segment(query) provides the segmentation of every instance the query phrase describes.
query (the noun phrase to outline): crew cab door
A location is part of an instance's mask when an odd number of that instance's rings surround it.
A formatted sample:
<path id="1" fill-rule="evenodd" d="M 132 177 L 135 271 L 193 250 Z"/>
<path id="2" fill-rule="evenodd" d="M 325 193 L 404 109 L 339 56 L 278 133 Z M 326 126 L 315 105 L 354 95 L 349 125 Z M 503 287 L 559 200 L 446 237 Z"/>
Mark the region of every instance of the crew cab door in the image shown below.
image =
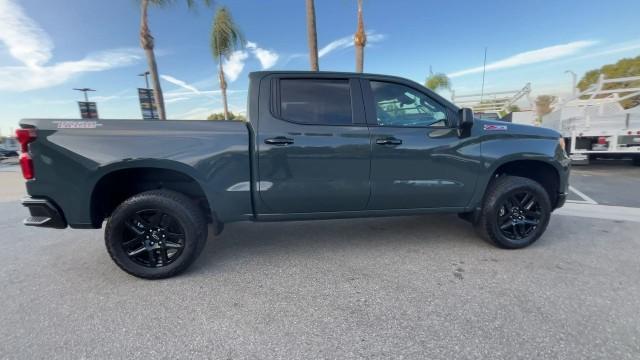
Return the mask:
<path id="1" fill-rule="evenodd" d="M 466 207 L 473 195 L 480 162 L 480 145 L 471 138 L 460 138 L 456 124 L 457 113 L 454 108 L 410 82 L 404 83 L 372 78 L 362 80 L 367 118 L 370 128 L 372 153 L 371 176 L 371 196 L 368 208 L 373 210 L 384 209 L 402 209 Z"/>
<path id="2" fill-rule="evenodd" d="M 365 209 L 369 198 L 370 140 L 365 118 L 359 79 L 316 76 L 312 78 L 292 75 L 273 75 L 262 80 L 260 87 L 260 111 L 256 138 L 258 153 L 258 180 L 257 189 L 260 201 L 256 206 L 259 214 L 279 214 L 353 211 Z"/>

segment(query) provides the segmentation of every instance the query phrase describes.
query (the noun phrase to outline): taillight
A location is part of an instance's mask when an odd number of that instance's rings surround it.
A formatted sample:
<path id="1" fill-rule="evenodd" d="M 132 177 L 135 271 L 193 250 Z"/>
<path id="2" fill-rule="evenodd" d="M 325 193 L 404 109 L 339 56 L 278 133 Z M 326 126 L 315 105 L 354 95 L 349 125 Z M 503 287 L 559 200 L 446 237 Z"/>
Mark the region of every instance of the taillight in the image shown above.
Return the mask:
<path id="1" fill-rule="evenodd" d="M 33 162 L 31 157 L 28 151 L 28 144 L 32 142 L 37 138 L 37 134 L 35 129 L 31 128 L 24 129 L 16 129 L 16 137 L 21 146 L 21 153 L 19 161 L 24 178 L 28 180 L 34 178 L 34 171 Z"/>
<path id="2" fill-rule="evenodd" d="M 598 144 L 603 145 L 607 144 L 607 139 L 608 138 L 600 136 L 602 137 L 598 137 Z"/>

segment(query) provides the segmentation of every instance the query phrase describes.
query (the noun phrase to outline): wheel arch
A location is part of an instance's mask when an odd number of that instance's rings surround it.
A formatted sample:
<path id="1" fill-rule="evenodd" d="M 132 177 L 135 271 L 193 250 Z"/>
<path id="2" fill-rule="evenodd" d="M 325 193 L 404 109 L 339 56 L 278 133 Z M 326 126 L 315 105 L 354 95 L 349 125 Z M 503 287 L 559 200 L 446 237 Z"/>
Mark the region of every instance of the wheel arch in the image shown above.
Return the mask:
<path id="1" fill-rule="evenodd" d="M 193 168 L 181 163 L 173 161 L 153 161 L 145 160 L 113 164 L 101 168 L 93 178 L 90 185 L 91 193 L 89 200 L 89 205 L 91 220 L 94 227 L 99 228 L 106 217 L 124 200 L 134 195 L 145 191 L 157 189 L 168 189 L 182 193 L 194 200 L 204 213 L 207 221 L 212 222 L 216 217 L 202 182 Z"/>
<path id="2" fill-rule="evenodd" d="M 494 163 L 489 173 L 491 174 L 487 180 L 484 189 L 485 195 L 493 180 L 503 175 L 517 176 L 527 178 L 537 182 L 544 188 L 548 195 L 553 209 L 557 203 L 560 190 L 562 185 L 561 180 L 560 171 L 553 162 L 542 159 L 528 159 L 519 158 L 515 159 L 503 159 L 502 161 Z"/>

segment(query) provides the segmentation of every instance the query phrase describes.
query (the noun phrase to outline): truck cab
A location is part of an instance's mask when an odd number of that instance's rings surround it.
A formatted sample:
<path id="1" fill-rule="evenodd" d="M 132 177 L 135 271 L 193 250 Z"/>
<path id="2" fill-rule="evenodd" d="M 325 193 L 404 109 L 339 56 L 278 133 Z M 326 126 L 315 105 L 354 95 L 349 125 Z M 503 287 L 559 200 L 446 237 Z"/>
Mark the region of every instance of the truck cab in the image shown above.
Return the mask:
<path id="1" fill-rule="evenodd" d="M 257 213 L 260 218 L 278 218 L 285 214 L 302 216 L 315 213 L 401 211 L 424 209 L 453 208 L 465 209 L 472 198 L 480 167 L 480 147 L 471 134 L 461 138 L 458 123 L 458 109 L 434 93 L 428 93 L 406 80 L 381 76 L 363 76 L 355 74 L 256 73 L 252 75 L 252 83 L 257 83 L 257 109 L 250 109 L 250 121 L 256 129 L 254 147 L 258 177 L 256 197 Z"/>

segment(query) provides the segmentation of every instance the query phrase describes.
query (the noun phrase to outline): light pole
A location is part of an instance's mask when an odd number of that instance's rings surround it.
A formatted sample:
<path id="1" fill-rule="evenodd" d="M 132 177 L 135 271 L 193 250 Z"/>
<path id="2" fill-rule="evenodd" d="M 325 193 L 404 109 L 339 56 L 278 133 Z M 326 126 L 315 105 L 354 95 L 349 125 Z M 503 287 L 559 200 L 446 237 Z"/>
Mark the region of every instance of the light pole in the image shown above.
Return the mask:
<path id="1" fill-rule="evenodd" d="M 73 88 L 73 90 L 80 91 L 84 93 L 85 101 L 85 102 L 89 102 L 87 92 L 92 91 L 96 91 L 96 90 L 89 88 Z"/>
<path id="2" fill-rule="evenodd" d="M 570 74 L 571 74 L 572 78 L 572 96 L 576 97 L 577 87 L 576 89 L 577 83 L 577 77 L 576 73 L 570 70 L 566 70 L 565 73 Z"/>
<path id="3" fill-rule="evenodd" d="M 149 77 L 150 73 L 149 71 L 148 71 L 146 71 L 143 73 L 138 74 L 138 76 L 144 76 L 145 79 L 146 89 L 149 89 L 148 75 Z"/>

